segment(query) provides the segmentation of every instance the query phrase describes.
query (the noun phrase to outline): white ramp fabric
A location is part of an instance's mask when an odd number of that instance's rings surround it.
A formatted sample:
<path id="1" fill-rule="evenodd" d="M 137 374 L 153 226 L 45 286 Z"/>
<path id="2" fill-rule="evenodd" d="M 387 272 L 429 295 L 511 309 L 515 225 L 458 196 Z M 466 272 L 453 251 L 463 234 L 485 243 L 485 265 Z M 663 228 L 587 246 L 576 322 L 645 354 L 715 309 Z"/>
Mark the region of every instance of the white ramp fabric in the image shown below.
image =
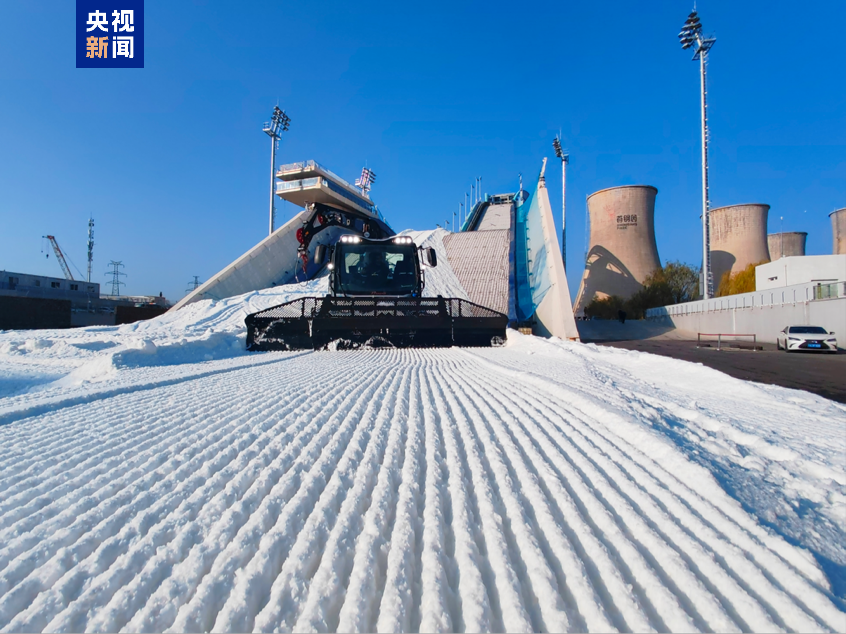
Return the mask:
<path id="1" fill-rule="evenodd" d="M 546 252 L 546 271 L 550 287 L 537 307 L 535 313 L 539 328 L 536 334 L 556 336 L 564 339 L 579 340 L 579 333 L 575 322 L 568 284 L 561 257 L 561 253 L 546 186 L 539 186 L 536 193 L 543 236 L 543 247 Z"/>
<path id="2" fill-rule="evenodd" d="M 506 203 L 504 204 L 491 204 L 485 209 L 483 217 L 479 222 L 476 231 L 480 231 L 510 229 L 512 225 L 512 215 L 513 203 Z"/>
<path id="3" fill-rule="evenodd" d="M 511 245 L 511 230 L 477 231 L 446 234 L 443 239 L 449 263 L 471 301 L 505 314 L 509 314 L 509 252 Z"/>

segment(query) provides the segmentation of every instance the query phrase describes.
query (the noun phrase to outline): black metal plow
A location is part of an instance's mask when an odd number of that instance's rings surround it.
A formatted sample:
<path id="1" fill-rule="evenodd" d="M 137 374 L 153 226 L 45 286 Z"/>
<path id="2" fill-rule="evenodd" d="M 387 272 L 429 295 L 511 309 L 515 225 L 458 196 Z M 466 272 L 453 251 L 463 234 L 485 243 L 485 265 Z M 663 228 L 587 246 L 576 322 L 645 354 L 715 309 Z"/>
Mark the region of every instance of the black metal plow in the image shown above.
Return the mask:
<path id="1" fill-rule="evenodd" d="M 247 350 L 254 351 L 308 349 L 340 348 L 377 347 L 438 347 L 461 346 L 485 347 L 504 344 L 508 317 L 501 313 L 465 300 L 453 298 L 328 298 L 304 298 L 285 303 L 247 316 L 245 322 L 248 329 Z"/>

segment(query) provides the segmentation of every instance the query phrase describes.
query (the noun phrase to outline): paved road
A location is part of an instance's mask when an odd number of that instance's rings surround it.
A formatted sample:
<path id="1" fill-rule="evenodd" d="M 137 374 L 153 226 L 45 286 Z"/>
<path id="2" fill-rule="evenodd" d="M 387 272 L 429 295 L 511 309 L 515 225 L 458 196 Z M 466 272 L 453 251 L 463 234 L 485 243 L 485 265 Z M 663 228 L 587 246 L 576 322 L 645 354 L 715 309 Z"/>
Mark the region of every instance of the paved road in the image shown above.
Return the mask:
<path id="1" fill-rule="evenodd" d="M 682 341 L 662 338 L 631 341 L 611 341 L 594 343 L 633 350 L 638 350 L 689 361 L 698 362 L 737 378 L 808 391 L 842 403 L 846 403 L 846 354 L 841 350 L 838 354 L 802 353 L 788 353 L 777 351 L 774 344 L 761 344 L 765 350 L 732 349 L 696 348 L 696 341 Z"/>

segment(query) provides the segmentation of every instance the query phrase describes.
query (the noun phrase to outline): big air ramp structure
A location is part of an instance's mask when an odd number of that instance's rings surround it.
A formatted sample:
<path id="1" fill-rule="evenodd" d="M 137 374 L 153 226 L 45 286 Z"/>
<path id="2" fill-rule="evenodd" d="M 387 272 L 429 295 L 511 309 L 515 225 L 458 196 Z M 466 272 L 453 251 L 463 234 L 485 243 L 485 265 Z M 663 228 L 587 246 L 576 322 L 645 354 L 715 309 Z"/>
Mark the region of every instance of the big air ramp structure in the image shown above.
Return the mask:
<path id="1" fill-rule="evenodd" d="M 575 315 L 584 316 L 584 310 L 595 298 L 602 299 L 611 296 L 618 296 L 626 300 L 640 290 L 647 276 L 660 266 L 654 230 L 654 217 L 655 201 L 658 191 L 655 187 L 643 185 L 632 185 L 603 189 L 589 196 L 587 200 L 590 223 L 590 239 L 583 277 L 575 304 Z"/>
<path id="2" fill-rule="evenodd" d="M 560 254 L 560 248 L 542 171 L 535 192 L 489 196 L 475 205 L 459 233 L 447 235 L 444 240 L 450 264 L 472 301 L 508 314 L 511 321 L 518 325 L 530 325 L 534 334 L 578 341 L 579 336 L 573 315 L 570 294 Z"/>
<path id="3" fill-rule="evenodd" d="M 832 224 L 833 244 L 832 253 L 835 255 L 846 254 L 846 208 L 841 208 L 829 214 Z"/>
<path id="4" fill-rule="evenodd" d="M 309 249 L 321 244 L 330 244 L 346 233 L 354 233 L 374 238 L 387 237 L 395 234 L 368 195 L 313 160 L 280 166 L 277 172 L 276 195 L 305 209 L 177 303 L 171 310 L 177 310 L 191 303 L 206 299 L 217 300 L 253 291 L 310 279 L 318 268 L 308 256 Z"/>
<path id="5" fill-rule="evenodd" d="M 767 239 L 768 250 L 770 257 L 773 261 L 784 257 L 805 256 L 807 232 L 779 232 L 781 233 L 768 234 Z"/>
<path id="6" fill-rule="evenodd" d="M 718 288 L 725 275 L 738 273 L 750 265 L 756 265 L 770 261 L 766 229 L 769 205 L 763 204 L 739 204 L 712 209 L 710 215 L 711 255 L 713 279 Z"/>

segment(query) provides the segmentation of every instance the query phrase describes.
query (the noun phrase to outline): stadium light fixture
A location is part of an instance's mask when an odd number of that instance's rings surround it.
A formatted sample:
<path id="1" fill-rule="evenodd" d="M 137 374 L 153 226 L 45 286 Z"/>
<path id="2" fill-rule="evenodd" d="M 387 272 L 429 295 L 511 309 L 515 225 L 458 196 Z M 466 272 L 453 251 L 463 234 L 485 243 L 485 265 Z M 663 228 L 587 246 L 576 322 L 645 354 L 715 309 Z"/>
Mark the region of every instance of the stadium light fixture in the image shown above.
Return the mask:
<path id="1" fill-rule="evenodd" d="M 553 146 L 556 156 L 562 161 L 562 242 L 561 246 L 562 250 L 562 261 L 566 272 L 566 167 L 569 162 L 569 155 L 567 151 L 562 148 L 560 137 L 556 136 L 553 141 Z"/>
<path id="2" fill-rule="evenodd" d="M 271 139 L 271 163 L 270 194 L 269 233 L 272 234 L 275 228 L 275 171 L 276 151 L 278 147 L 278 143 L 281 136 L 281 132 L 288 131 L 290 124 L 290 119 L 286 113 L 277 106 L 275 106 L 272 114 L 271 121 L 264 124 L 263 130 Z"/>
<path id="3" fill-rule="evenodd" d="M 701 96 L 702 169 L 702 214 L 703 236 L 702 294 L 704 299 L 710 299 L 714 293 L 714 282 L 712 274 L 710 246 L 710 207 L 708 169 L 708 140 L 706 67 L 707 55 L 717 38 L 703 37 L 701 20 L 695 10 L 689 14 L 678 36 L 683 50 L 693 47 L 694 51 L 693 60 L 700 60 Z"/>
<path id="4" fill-rule="evenodd" d="M 367 196 L 374 183 L 375 185 L 376 175 L 373 171 L 366 167 L 364 167 L 359 178 L 355 181 L 355 185 L 361 189 L 363 194 Z"/>

